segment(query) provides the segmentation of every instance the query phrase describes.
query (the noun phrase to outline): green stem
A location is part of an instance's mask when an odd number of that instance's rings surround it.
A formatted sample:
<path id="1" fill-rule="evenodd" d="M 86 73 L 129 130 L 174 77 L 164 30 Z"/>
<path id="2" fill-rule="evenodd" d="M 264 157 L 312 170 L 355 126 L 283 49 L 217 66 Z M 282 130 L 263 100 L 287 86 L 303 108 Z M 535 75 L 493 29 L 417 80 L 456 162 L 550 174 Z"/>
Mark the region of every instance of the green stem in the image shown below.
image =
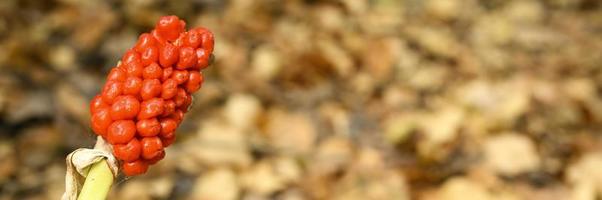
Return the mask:
<path id="1" fill-rule="evenodd" d="M 104 159 L 93 164 L 90 168 L 87 176 L 81 191 L 78 197 L 78 200 L 105 200 L 113 182 L 113 175 L 105 159 Z"/>

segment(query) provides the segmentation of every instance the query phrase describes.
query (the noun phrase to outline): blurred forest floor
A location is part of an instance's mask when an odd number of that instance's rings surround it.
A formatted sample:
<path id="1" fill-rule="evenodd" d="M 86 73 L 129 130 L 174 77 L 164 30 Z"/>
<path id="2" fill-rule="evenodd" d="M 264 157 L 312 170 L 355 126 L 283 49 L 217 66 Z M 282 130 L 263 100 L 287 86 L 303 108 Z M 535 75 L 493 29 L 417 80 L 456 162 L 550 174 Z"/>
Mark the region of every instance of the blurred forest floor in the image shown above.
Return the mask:
<path id="1" fill-rule="evenodd" d="M 136 40 L 139 33 L 148 31 L 162 14 L 175 14 L 187 20 L 189 27 L 204 26 L 214 31 L 216 38 L 215 62 L 205 73 L 206 83 L 196 95 L 192 110 L 178 131 L 178 141 L 167 150 L 167 157 L 143 176 L 127 179 L 121 177 L 110 195 L 110 199 L 140 199 L 259 200 L 263 199 L 420 200 L 516 200 L 594 200 L 602 197 L 602 2 L 594 0 L 325 0 L 249 1 L 190 0 L 178 1 L 137 0 L 121 1 L 25 1 L 1 0 L 0 5 L 0 199 L 58 199 L 64 189 L 65 155 L 78 147 L 92 147 L 94 138 L 89 127 L 88 101 L 99 92 L 107 72 Z"/>

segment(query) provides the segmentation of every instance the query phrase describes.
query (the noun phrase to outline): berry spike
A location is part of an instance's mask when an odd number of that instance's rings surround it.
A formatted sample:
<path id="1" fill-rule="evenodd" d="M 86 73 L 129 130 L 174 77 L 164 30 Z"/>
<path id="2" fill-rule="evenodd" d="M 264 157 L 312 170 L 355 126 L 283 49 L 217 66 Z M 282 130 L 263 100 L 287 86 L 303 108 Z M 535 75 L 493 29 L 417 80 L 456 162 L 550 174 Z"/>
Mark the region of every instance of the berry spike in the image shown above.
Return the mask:
<path id="1" fill-rule="evenodd" d="M 156 24 L 154 29 L 146 33 L 141 34 L 136 44 L 124 54 L 117 66 L 112 69 L 102 90 L 90 103 L 91 123 L 94 132 L 113 145 L 113 155 L 120 160 L 123 173 L 128 176 L 133 176 L 145 173 L 148 166 L 155 164 L 165 156 L 164 148 L 170 145 L 176 138 L 175 131 L 179 125 L 191 102 L 191 95 L 200 88 L 204 80 L 202 70 L 208 66 L 214 46 L 214 36 L 207 28 L 196 28 L 186 31 L 186 23 L 177 16 L 162 16 Z"/>

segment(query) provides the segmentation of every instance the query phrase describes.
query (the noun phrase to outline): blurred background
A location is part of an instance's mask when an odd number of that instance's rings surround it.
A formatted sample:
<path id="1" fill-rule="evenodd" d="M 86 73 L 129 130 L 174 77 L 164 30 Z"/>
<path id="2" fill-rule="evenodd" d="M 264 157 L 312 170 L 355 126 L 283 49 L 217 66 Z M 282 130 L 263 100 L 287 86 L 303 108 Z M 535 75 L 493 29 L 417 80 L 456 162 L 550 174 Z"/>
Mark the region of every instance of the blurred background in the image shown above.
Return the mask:
<path id="1" fill-rule="evenodd" d="M 151 29 L 160 15 L 174 14 L 186 20 L 189 27 L 205 26 L 216 34 L 215 62 L 205 73 L 206 82 L 195 96 L 193 108 L 178 130 L 178 141 L 167 150 L 167 157 L 143 176 L 128 179 L 120 177 L 110 195 L 110 199 L 291 200 L 316 199 L 365 200 L 460 200 L 519 200 L 594 200 L 602 197 L 602 2 L 595 0 L 386 0 L 234 0 L 228 1 L 208 0 L 161 1 L 155 0 L 101 1 L 74 1 L 1 0 L 0 5 L 0 199 L 58 199 L 64 190 L 65 156 L 76 148 L 93 146 L 95 138 L 89 127 L 88 102 L 100 89 L 108 72 L 127 49 L 134 45 L 138 35 Z"/>

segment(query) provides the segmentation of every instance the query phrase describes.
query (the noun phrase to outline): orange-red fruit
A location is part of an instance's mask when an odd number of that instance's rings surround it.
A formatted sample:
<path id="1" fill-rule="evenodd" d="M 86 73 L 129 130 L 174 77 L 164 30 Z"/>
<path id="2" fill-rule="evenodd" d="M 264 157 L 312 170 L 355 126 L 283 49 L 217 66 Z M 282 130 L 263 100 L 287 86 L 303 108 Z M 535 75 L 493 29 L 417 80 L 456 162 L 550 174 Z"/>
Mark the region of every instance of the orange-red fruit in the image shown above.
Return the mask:
<path id="1" fill-rule="evenodd" d="M 176 67 L 178 69 L 185 69 L 193 67 L 196 65 L 197 60 L 195 50 L 191 47 L 184 47 L 180 49 L 179 59 L 177 64 Z"/>
<path id="2" fill-rule="evenodd" d="M 175 137 L 175 129 L 174 131 L 163 133 L 160 134 L 160 136 L 162 139 L 167 138 L 171 138 Z"/>
<path id="3" fill-rule="evenodd" d="M 125 144 L 129 142 L 130 140 L 134 138 L 136 131 L 136 127 L 135 123 L 131 120 L 117 120 L 112 123 L 108 128 L 107 133 L 107 139 L 110 144 Z"/>
<path id="4" fill-rule="evenodd" d="M 175 142 L 176 138 L 175 132 L 172 137 L 161 137 L 161 140 L 163 144 L 164 148 L 169 146 Z"/>
<path id="5" fill-rule="evenodd" d="M 146 79 L 158 79 L 162 78 L 163 74 L 163 70 L 162 69 L 157 63 L 153 62 L 148 65 L 148 66 L 144 68 L 143 73 L 143 77 Z"/>
<path id="6" fill-rule="evenodd" d="M 200 89 L 203 83 L 203 75 L 200 70 L 206 68 L 209 64 L 214 46 L 214 35 L 205 28 L 195 28 L 185 32 L 186 23 L 175 16 L 165 16 L 160 18 L 155 27 L 150 33 L 141 34 L 136 44 L 124 54 L 117 66 L 111 69 L 100 95 L 95 96 L 90 103 L 91 121 L 91 126 L 95 133 L 105 138 L 113 147 L 113 153 L 122 163 L 122 170 L 126 176 L 140 175 L 146 172 L 150 164 L 154 164 L 165 157 L 164 148 L 172 144 L 176 138 L 175 132 L 192 102 L 191 94 Z"/>
<path id="7" fill-rule="evenodd" d="M 169 117 L 174 119 L 175 121 L 176 119 L 177 124 L 182 123 L 180 122 L 184 119 L 183 118 L 185 111 L 184 111 L 180 109 L 176 109 Z"/>
<path id="8" fill-rule="evenodd" d="M 107 129 L 111 124 L 113 122 L 110 115 L 110 110 L 108 107 L 104 107 L 96 110 L 93 114 L 91 118 L 91 126 L 94 132 L 98 134 L 98 135 L 105 136 L 107 132 Z"/>
<path id="9" fill-rule="evenodd" d="M 121 96 L 117 97 L 114 103 L 112 104 L 110 113 L 113 120 L 132 119 L 137 116 L 140 110 L 140 103 L 134 96 L 130 95 L 124 95 L 126 96 Z"/>
<path id="10" fill-rule="evenodd" d="M 196 49 L 195 51 L 197 58 L 197 64 L 195 68 L 193 69 L 202 69 L 206 68 L 209 64 L 210 54 L 206 49 L 198 48 L 200 49 Z"/>
<path id="11" fill-rule="evenodd" d="M 90 105 L 90 113 L 94 114 L 97 110 L 101 108 L 108 107 L 108 104 L 107 104 L 102 101 L 102 97 L 101 95 L 97 95 L 91 100 Z"/>
<path id="12" fill-rule="evenodd" d="M 185 86 L 187 92 L 189 93 L 193 93 L 197 91 L 200 88 L 203 81 L 203 77 L 201 73 L 197 71 L 191 71 L 189 75 L 189 78 Z"/>
<path id="13" fill-rule="evenodd" d="M 163 159 L 165 156 L 165 151 L 161 151 L 160 154 L 155 157 L 151 159 L 145 161 L 149 164 L 152 165 Z"/>
<path id="14" fill-rule="evenodd" d="M 174 96 L 174 100 L 175 102 L 177 107 L 182 107 L 186 102 L 188 97 L 188 93 L 183 89 L 182 88 L 178 88 L 178 90 L 175 97 Z"/>
<path id="15" fill-rule="evenodd" d="M 141 52 L 140 59 L 142 65 L 145 66 L 146 66 L 154 62 L 157 62 L 159 57 L 159 51 L 157 47 L 153 46 L 149 46 Z"/>
<path id="16" fill-rule="evenodd" d="M 183 110 L 182 111 L 186 112 L 188 111 L 190 106 L 192 102 L 192 97 L 191 95 L 187 93 L 182 104 L 176 108 Z"/>
<path id="17" fill-rule="evenodd" d="M 117 159 L 124 161 L 129 162 L 137 160 L 140 157 L 142 149 L 141 143 L 136 138 L 132 138 L 127 144 L 121 144 L 113 145 L 113 153 Z"/>
<path id="18" fill-rule="evenodd" d="M 139 120 L 136 124 L 137 130 L 139 135 L 143 137 L 150 137 L 155 136 L 160 133 L 161 129 L 161 126 L 159 122 L 156 118 L 149 118 L 151 119 L 147 119 Z"/>
<path id="19" fill-rule="evenodd" d="M 164 16 L 160 18 L 155 27 L 156 27 L 157 33 L 162 37 L 170 41 L 172 41 L 176 40 L 181 32 L 183 32 L 184 27 L 181 25 L 183 25 L 180 21 L 178 17 L 176 16 L 170 15 L 172 16 Z"/>
<path id="20" fill-rule="evenodd" d="M 142 157 L 145 159 L 152 159 L 160 155 L 163 150 L 163 145 L 161 141 L 158 137 L 145 137 L 141 139 L 142 149 Z"/>
<path id="21" fill-rule="evenodd" d="M 171 67 L 165 67 L 163 70 L 163 75 L 161 79 L 163 81 L 165 81 L 170 78 L 173 73 L 173 68 Z"/>
<path id="22" fill-rule="evenodd" d="M 140 96 L 141 96 L 143 100 L 147 100 L 158 96 L 161 92 L 162 88 L 160 81 L 157 79 L 145 79 L 142 84 L 142 87 L 140 92 Z"/>
<path id="23" fill-rule="evenodd" d="M 123 88 L 123 84 L 119 82 L 111 81 L 110 81 L 105 84 L 105 85 L 102 92 L 102 98 L 103 102 L 105 102 L 109 104 L 112 104 L 117 97 L 122 94 Z"/>
<path id="24" fill-rule="evenodd" d="M 131 95 L 138 96 L 140 91 L 142 87 L 142 79 L 138 77 L 128 77 L 124 83 L 123 87 L 123 93 L 127 95 Z"/>
<path id="25" fill-rule="evenodd" d="M 138 40 L 134 48 L 138 53 L 142 53 L 143 51 L 149 47 L 154 46 L 155 46 L 157 42 L 156 41 L 154 37 L 150 34 L 148 33 L 144 33 L 140 35 Z"/>
<path id="26" fill-rule="evenodd" d="M 171 66 L 177 62 L 178 60 L 179 52 L 179 48 L 173 44 L 167 43 L 160 49 L 159 60 L 161 66 L 166 67 Z"/>
<path id="27" fill-rule="evenodd" d="M 140 54 L 135 51 L 130 49 L 130 50 L 127 51 L 122 58 L 122 60 L 121 60 L 123 64 L 128 64 L 134 62 L 139 62 L 140 60 Z"/>
<path id="28" fill-rule="evenodd" d="M 176 105 L 174 101 L 170 99 L 164 101 L 164 110 L 162 116 L 168 116 L 173 113 L 174 113 L 176 109 Z"/>
<path id="29" fill-rule="evenodd" d="M 183 39 L 183 44 L 186 46 L 194 48 L 198 48 L 202 41 L 202 33 L 197 30 L 199 29 L 191 29 L 193 30 L 189 30 Z"/>
<path id="30" fill-rule="evenodd" d="M 127 63 L 126 63 L 123 65 L 127 76 L 131 77 L 133 76 L 138 77 L 142 77 L 142 73 L 144 68 L 142 64 L 139 60 L 138 60 Z"/>
<path id="31" fill-rule="evenodd" d="M 186 70 L 174 70 L 172 77 L 176 82 L 178 84 L 182 84 L 188 80 L 189 76 L 189 72 Z"/>
<path id="32" fill-rule="evenodd" d="M 117 67 L 113 67 L 115 68 L 112 68 L 107 78 L 107 81 L 114 81 L 121 82 L 125 81 L 127 77 L 125 71 L 121 68 Z"/>
<path id="33" fill-rule="evenodd" d="M 162 114 L 164 109 L 164 104 L 163 99 L 159 98 L 153 98 L 142 102 L 140 111 L 138 114 L 138 119 L 145 119 L 152 118 L 158 116 Z"/>
<path id="34" fill-rule="evenodd" d="M 158 44 L 162 46 L 168 43 L 166 39 L 162 37 L 156 29 L 153 29 L 150 33 L 157 43 Z"/>
<path id="35" fill-rule="evenodd" d="M 148 167 L 148 163 L 145 162 L 139 159 L 139 160 L 134 161 L 130 162 L 124 162 L 122 165 L 122 169 L 123 173 L 127 176 L 133 176 L 143 174 L 147 171 Z"/>
<path id="36" fill-rule="evenodd" d="M 168 79 L 163 82 L 162 87 L 161 97 L 164 99 L 169 99 L 173 98 L 176 94 L 177 90 L 177 82 L 173 79 Z"/>
<path id="37" fill-rule="evenodd" d="M 202 44 L 202 48 L 207 50 L 209 52 L 213 52 L 214 46 L 214 37 L 213 33 L 208 30 L 204 28 L 198 28 L 198 31 L 201 32 L 202 36 L 201 35 Z"/>
<path id="38" fill-rule="evenodd" d="M 176 129 L 178 125 L 178 123 L 175 119 L 169 118 L 162 118 L 160 121 L 161 129 L 160 133 L 162 134 L 160 135 L 169 135 L 169 133 L 173 133 Z"/>

